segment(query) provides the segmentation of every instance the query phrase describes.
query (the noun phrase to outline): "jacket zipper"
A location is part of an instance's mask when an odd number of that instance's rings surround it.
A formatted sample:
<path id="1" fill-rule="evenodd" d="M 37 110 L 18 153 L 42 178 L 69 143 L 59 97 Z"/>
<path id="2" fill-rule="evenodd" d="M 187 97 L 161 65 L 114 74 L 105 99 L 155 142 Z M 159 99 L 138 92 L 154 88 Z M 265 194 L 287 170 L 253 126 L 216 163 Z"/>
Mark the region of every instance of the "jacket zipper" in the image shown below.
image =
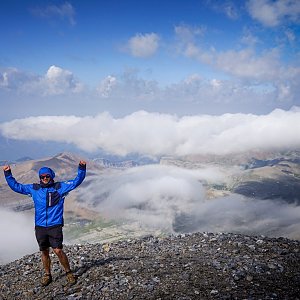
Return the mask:
<path id="1" fill-rule="evenodd" d="M 47 200 L 47 196 L 46 197 L 46 228 L 48 225 L 48 211 Z M 48 193 L 48 188 L 46 194 L 47 195 Z"/>

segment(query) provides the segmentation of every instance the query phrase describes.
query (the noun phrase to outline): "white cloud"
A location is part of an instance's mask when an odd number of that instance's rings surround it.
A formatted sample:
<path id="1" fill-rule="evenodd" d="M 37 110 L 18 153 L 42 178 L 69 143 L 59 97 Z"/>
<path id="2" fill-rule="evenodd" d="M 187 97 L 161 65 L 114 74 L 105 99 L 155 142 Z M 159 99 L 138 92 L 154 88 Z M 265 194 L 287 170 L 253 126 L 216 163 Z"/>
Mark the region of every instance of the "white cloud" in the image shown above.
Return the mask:
<path id="1" fill-rule="evenodd" d="M 278 80 L 282 77 L 282 72 L 284 69 L 281 65 L 279 59 L 279 52 L 275 49 L 271 50 L 258 56 L 252 48 L 246 48 L 238 51 L 230 50 L 222 52 L 218 52 L 214 49 L 210 50 L 204 50 L 192 43 L 187 43 L 183 50 L 183 54 L 188 57 L 193 58 L 202 63 L 207 64 L 221 71 L 240 79 L 246 79 L 252 81 L 257 81 L 262 82 Z"/>
<path id="2" fill-rule="evenodd" d="M 118 75 L 105 77 L 95 88 L 90 89 L 77 79 L 75 75 L 70 71 L 57 66 L 50 66 L 45 75 L 34 75 L 12 68 L 0 69 L 0 92 L 4 95 L 1 99 L 12 99 L 12 103 L 27 103 L 36 108 L 40 107 L 41 99 L 56 103 L 64 97 L 60 107 L 61 114 L 78 114 L 78 105 L 70 106 L 71 101 L 76 104 L 75 99 L 89 99 L 89 105 L 85 107 L 85 113 L 92 114 L 104 108 L 120 115 L 120 109 L 126 108 L 122 115 L 127 114 L 133 111 L 143 109 L 154 111 L 163 111 L 182 115 L 199 111 L 203 113 L 246 112 L 266 112 L 277 107 L 285 109 L 298 104 L 298 95 L 300 91 L 300 69 L 297 65 L 283 67 L 278 63 L 276 51 L 268 53 L 260 57 L 256 57 L 253 51 L 249 50 L 237 52 L 214 53 L 204 52 L 200 58 L 195 54 L 197 59 L 208 62 L 241 80 L 233 78 L 225 80 L 217 77 L 209 80 L 196 73 L 190 75 L 181 81 L 161 87 L 157 81 L 141 78 L 136 71 L 130 70 Z M 56 111 L 47 109 L 51 115 Z"/>
<path id="3" fill-rule="evenodd" d="M 299 23 L 300 19 L 300 2 L 297 0 L 278 0 L 274 1 L 266 0 L 249 0 L 247 3 L 247 7 L 250 15 L 252 18 L 257 20 L 264 25 L 268 27 L 275 27 L 280 25 L 286 21 Z"/>
<path id="4" fill-rule="evenodd" d="M 117 81 L 117 78 L 113 76 L 108 76 L 103 80 L 101 81 L 97 88 L 98 93 L 103 97 L 107 98 L 115 85 L 116 85 Z"/>
<path id="5" fill-rule="evenodd" d="M 222 70 L 239 78 L 244 78 L 248 79 L 257 80 L 261 82 L 266 81 L 272 81 L 279 78 L 281 72 L 278 56 L 279 58 L 278 52 L 275 50 L 267 52 L 260 56 L 256 56 L 254 52 L 250 49 L 246 49 L 239 51 L 229 51 L 216 54 L 215 65 L 218 69 Z"/>
<path id="6" fill-rule="evenodd" d="M 7 72 L 3 72 L 1 75 L 0 82 L 0 86 L 3 87 L 8 87 L 9 85 L 9 74 Z"/>
<path id="7" fill-rule="evenodd" d="M 158 86 L 158 82 L 151 80 L 146 80 L 138 77 L 136 70 L 130 70 L 130 69 L 125 72 L 117 77 L 113 76 L 108 76 L 99 83 L 97 87 L 97 92 L 100 97 L 114 101 L 122 100 L 128 103 L 132 100 L 133 101 L 139 101 L 142 103 L 148 101 L 157 101 L 160 97 L 162 90 Z"/>
<path id="8" fill-rule="evenodd" d="M 257 39 L 251 35 L 247 35 L 242 38 L 242 43 L 247 43 L 249 47 L 239 50 L 230 50 L 219 52 L 214 48 L 208 49 L 204 49 L 193 41 L 191 30 L 188 34 L 177 34 L 180 39 L 178 48 L 184 56 L 197 60 L 200 63 L 208 65 L 214 68 L 215 70 L 223 72 L 233 78 L 233 80 L 244 81 L 246 87 L 251 85 L 271 83 L 274 87 L 281 82 L 294 81 L 299 82 L 299 77 L 297 73 L 300 71 L 299 65 L 297 62 L 292 65 L 284 64 L 281 61 L 281 53 L 278 48 L 269 49 L 259 54 L 255 50 L 253 46 L 257 43 Z M 291 32 L 290 31 L 288 36 L 290 41 L 294 40 Z M 294 85 L 293 94 L 297 90 L 296 85 Z M 292 73 L 289 71 L 293 69 Z"/>
<path id="9" fill-rule="evenodd" d="M 133 56 L 140 57 L 144 58 L 149 57 L 155 54 L 159 46 L 159 41 L 160 39 L 158 35 L 154 33 L 150 33 L 146 34 L 137 34 L 128 41 L 128 46 L 127 44 L 128 49 Z"/>
<path id="10" fill-rule="evenodd" d="M 42 18 L 54 18 L 67 19 L 68 21 L 71 25 L 75 25 L 76 24 L 75 17 L 75 10 L 73 6 L 68 2 L 66 2 L 60 5 L 49 5 L 45 7 L 39 7 L 33 8 L 32 7 L 31 12 L 35 15 Z"/>
<path id="11" fill-rule="evenodd" d="M 34 232 L 34 216 L 29 217 L 28 215 L 22 213 L 18 213 L 7 210 L 0 208 L 0 226 L 2 229 L 0 232 L 0 237 L 1 241 L 0 246 L 0 263 L 7 263 L 28 254 L 38 251 L 38 245 L 35 239 Z"/>
<path id="12" fill-rule="evenodd" d="M 300 140 L 298 132 L 300 131 L 300 114 L 298 110 L 285 111 L 277 109 L 267 115 L 239 114 L 226 114 L 218 116 L 203 115 L 187 116 L 181 118 L 171 115 L 139 111 L 116 120 L 108 113 L 99 114 L 95 117 L 85 117 L 63 116 L 33 117 L 15 120 L 1 124 L 0 128 L 2 135 L 8 138 L 23 140 L 31 140 L 54 141 L 71 143 L 86 151 L 94 151 L 102 149 L 115 154 L 124 155 L 131 153 L 138 153 L 156 156 L 161 155 L 181 155 L 210 153 L 215 154 L 221 154 L 234 153 L 252 150 L 276 150 L 293 149 L 300 146 Z"/>
<path id="13" fill-rule="evenodd" d="M 219 89 L 222 85 L 222 81 L 216 79 L 212 79 L 211 82 L 212 87 L 216 89 Z"/>
<path id="14" fill-rule="evenodd" d="M 300 239 L 299 231 L 300 225 L 299 218 L 300 208 L 293 205 L 285 205 L 273 200 L 264 200 L 250 199 L 237 195 L 208 199 L 202 182 L 215 183 L 225 183 L 229 175 L 236 174 L 234 169 L 226 171 L 214 168 L 206 168 L 194 170 L 188 170 L 169 166 L 153 165 L 149 166 L 139 167 L 107 175 L 102 173 L 93 177 L 93 184 L 82 188 L 80 192 L 85 200 L 85 204 L 111 218 L 122 219 L 137 222 L 143 227 L 171 233 L 178 232 L 206 231 L 213 232 L 236 232 L 250 234 L 262 234 L 276 236 L 283 236 Z"/>
<path id="15" fill-rule="evenodd" d="M 99 210 L 107 216 L 118 219 L 123 218 L 140 221 L 145 225 L 162 228 L 172 232 L 172 222 L 177 212 L 183 212 L 190 213 L 195 207 L 195 201 L 203 202 L 205 198 L 205 190 L 199 180 L 205 180 L 209 182 L 223 182 L 225 175 L 220 170 L 213 168 L 204 168 L 200 170 L 187 170 L 175 167 L 156 165 L 151 165 L 130 169 L 109 175 L 103 174 L 101 177 L 95 176 L 91 188 L 81 190 L 85 195 L 85 204 L 90 206 L 95 205 L 94 209 Z"/>
<path id="16" fill-rule="evenodd" d="M 4 70 L 0 73 L 0 88 L 7 89 L 18 93 L 25 94 L 40 96 L 49 96 L 61 95 L 69 93 L 80 93 L 83 89 L 83 84 L 76 79 L 72 72 L 53 65 L 49 67 L 49 68 L 44 76 L 33 75 L 19 70 L 15 68 L 8 68 Z"/>
<path id="17" fill-rule="evenodd" d="M 195 83 L 197 84 L 203 80 L 203 78 L 202 78 L 197 74 L 193 74 L 191 75 L 185 79 L 184 80 L 183 82 L 188 85 L 191 85 Z"/>
<path id="18" fill-rule="evenodd" d="M 184 24 L 181 25 L 175 26 L 174 29 L 176 36 L 181 40 L 185 42 L 187 42 L 194 41 L 195 37 L 203 37 L 206 31 L 206 27 L 202 26 L 194 26 L 194 27 Z"/>
<path id="19" fill-rule="evenodd" d="M 46 89 L 45 93 L 47 94 L 54 95 L 63 94 L 68 91 L 75 92 L 73 93 L 80 92 L 82 89 L 82 84 L 77 81 L 74 77 L 73 73 L 69 71 L 53 65 L 48 70 L 45 76 L 41 81 L 41 85 L 45 85 Z"/>
<path id="20" fill-rule="evenodd" d="M 250 32 L 251 31 L 245 30 L 245 32 L 242 38 L 241 37 L 241 42 L 246 45 L 246 46 L 251 48 L 255 47 L 255 46 L 259 41 L 259 39 Z"/>
<path id="21" fill-rule="evenodd" d="M 259 51 L 257 45 L 259 46 L 261 41 L 248 30 L 244 28 L 244 34 L 241 38 L 241 44 L 247 44 L 244 48 L 219 51 L 213 46 L 205 46 L 205 43 L 201 41 L 200 36 L 204 35 L 205 30 L 198 28 L 192 28 L 186 25 L 175 26 L 174 31 L 177 39 L 176 50 L 180 53 L 199 62 L 199 68 L 201 68 L 201 64 L 207 65 L 215 71 L 224 73 L 232 78 L 236 81 L 243 81 L 246 86 L 261 84 L 271 83 L 275 88 L 277 84 L 291 80 L 297 80 L 299 83 L 299 78 L 296 74 L 292 79 L 289 70 L 292 67 L 300 71 L 299 63 L 296 59 L 289 64 L 281 60 L 284 54 L 282 48 L 278 47 L 269 48 L 263 51 Z M 290 42 L 295 41 L 295 36 L 291 30 L 285 30 L 286 39 Z M 298 89 L 294 88 L 293 92 Z"/>
<path id="22" fill-rule="evenodd" d="M 19 89 L 20 86 L 22 86 L 28 82 L 30 82 L 34 80 L 36 80 L 36 76 L 33 76 L 27 73 L 21 71 L 16 68 L 7 68 L 1 71 L 0 69 L 0 88 L 8 89 L 10 90 L 14 90 Z"/>

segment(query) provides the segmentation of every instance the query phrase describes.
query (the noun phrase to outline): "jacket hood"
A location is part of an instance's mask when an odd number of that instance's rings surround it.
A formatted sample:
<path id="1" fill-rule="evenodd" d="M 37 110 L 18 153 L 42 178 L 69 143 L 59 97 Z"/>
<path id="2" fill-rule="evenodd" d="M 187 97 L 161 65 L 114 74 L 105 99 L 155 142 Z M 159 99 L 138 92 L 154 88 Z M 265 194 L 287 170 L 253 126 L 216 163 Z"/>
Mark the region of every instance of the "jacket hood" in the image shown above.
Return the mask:
<path id="1" fill-rule="evenodd" d="M 39 171 L 39 176 L 41 176 L 43 174 L 49 174 L 52 179 L 54 179 L 55 175 L 55 173 L 51 168 L 47 167 L 42 167 Z"/>

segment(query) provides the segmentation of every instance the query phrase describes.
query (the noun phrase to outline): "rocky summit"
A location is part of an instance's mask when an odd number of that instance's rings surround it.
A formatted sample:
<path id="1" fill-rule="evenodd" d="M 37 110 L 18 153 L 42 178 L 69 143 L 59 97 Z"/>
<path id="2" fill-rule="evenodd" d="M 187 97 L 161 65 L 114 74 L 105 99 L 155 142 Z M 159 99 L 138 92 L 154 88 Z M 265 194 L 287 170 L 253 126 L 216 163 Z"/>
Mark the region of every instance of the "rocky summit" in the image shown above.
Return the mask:
<path id="1" fill-rule="evenodd" d="M 40 280 L 43 273 L 39 253 L 32 254 L 5 265 L 0 266 L 0 299 L 157 299 L 176 299 L 180 300 L 203 299 L 300 299 L 300 242 L 283 238 L 270 238 L 263 236 L 249 236 L 225 233 L 194 233 L 175 236 L 159 237 L 149 236 L 142 238 L 115 242 L 108 244 L 80 244 L 65 246 L 65 250 L 68 254 L 74 271 L 78 279 L 76 285 L 68 286 L 64 272 L 61 269 L 57 259 L 52 252 L 52 270 L 53 282 L 46 287 L 41 287 Z"/>

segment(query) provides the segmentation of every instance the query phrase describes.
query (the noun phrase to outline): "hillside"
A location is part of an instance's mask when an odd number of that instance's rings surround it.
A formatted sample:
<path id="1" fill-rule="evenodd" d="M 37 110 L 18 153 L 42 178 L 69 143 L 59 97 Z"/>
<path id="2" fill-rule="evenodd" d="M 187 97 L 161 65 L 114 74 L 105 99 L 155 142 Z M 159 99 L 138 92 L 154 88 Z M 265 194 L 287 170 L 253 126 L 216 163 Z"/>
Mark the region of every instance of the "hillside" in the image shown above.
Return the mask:
<path id="1" fill-rule="evenodd" d="M 69 256 L 78 279 L 77 283 L 73 286 L 68 286 L 56 258 L 53 257 L 52 273 L 54 280 L 48 287 L 42 288 L 39 283 L 42 272 L 39 253 L 28 255 L 16 261 L 0 267 L 0 299 L 132 299 L 253 299 L 299 299 L 300 291 L 300 242 L 281 238 L 269 238 L 262 236 L 249 236 L 224 233 L 195 233 L 161 238 L 150 236 L 138 239 L 115 242 L 108 244 L 80 244 L 64 247 Z"/>
<path id="2" fill-rule="evenodd" d="M 286 151 L 284 152 L 254 152 L 240 153 L 233 155 L 226 155 L 222 156 L 212 155 L 201 156 L 201 155 L 188 156 L 180 158 L 165 157 L 161 159 L 161 164 L 175 166 L 188 169 L 200 169 L 209 166 L 221 169 L 227 174 L 226 180 L 220 184 L 207 184 L 208 193 L 212 198 L 221 195 L 227 195 L 230 193 L 236 193 L 248 197 L 262 200 L 271 199 L 283 201 L 287 203 L 291 203 L 300 204 L 300 151 Z"/>

